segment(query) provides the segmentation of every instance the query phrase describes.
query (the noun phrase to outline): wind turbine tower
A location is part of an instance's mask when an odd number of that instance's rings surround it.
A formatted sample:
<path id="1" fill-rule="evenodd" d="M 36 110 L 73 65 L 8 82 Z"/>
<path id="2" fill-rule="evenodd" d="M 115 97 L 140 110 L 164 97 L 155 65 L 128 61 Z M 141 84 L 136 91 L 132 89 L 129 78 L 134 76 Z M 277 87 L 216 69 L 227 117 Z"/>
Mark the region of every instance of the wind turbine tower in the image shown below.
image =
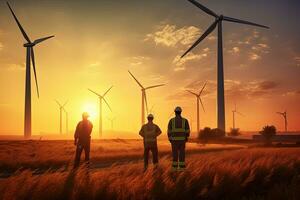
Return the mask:
<path id="1" fill-rule="evenodd" d="M 288 125 L 287 116 L 287 112 L 286 111 L 284 112 L 278 112 L 276 113 L 280 115 L 284 118 L 285 128 L 285 132 L 289 131 L 288 130 Z"/>
<path id="2" fill-rule="evenodd" d="M 64 104 L 60 104 L 60 102 L 59 102 L 56 100 L 55 100 L 59 107 L 60 113 L 60 128 L 59 131 L 61 136 L 62 134 L 62 115 L 64 108 L 68 101 L 67 100 Z"/>
<path id="3" fill-rule="evenodd" d="M 110 91 L 113 86 L 112 86 L 102 95 L 101 95 L 98 93 L 90 89 L 87 89 L 91 92 L 98 96 L 99 100 L 99 137 L 101 138 L 103 133 L 102 122 L 103 121 L 102 118 L 103 120 L 102 113 L 103 113 L 102 110 L 102 105 L 103 101 L 104 101 L 106 105 L 107 105 L 111 112 L 112 110 L 110 106 L 106 100 L 105 98 L 106 94 Z"/>
<path id="4" fill-rule="evenodd" d="M 200 113 L 199 115 L 200 111 L 199 104 L 201 103 L 202 108 L 204 112 L 205 112 L 205 111 L 201 97 L 201 95 L 203 91 L 206 86 L 207 83 L 205 83 L 199 93 L 191 92 L 193 91 L 187 90 L 187 92 L 188 92 L 195 96 L 196 97 L 197 105 L 197 133 L 201 132 L 200 131 L 200 115 L 199 117 Z"/>
<path id="5" fill-rule="evenodd" d="M 223 58 L 223 41 L 222 36 L 223 32 L 222 29 L 223 21 L 224 21 L 243 24 L 250 25 L 263 28 L 269 28 L 269 27 L 251 22 L 225 16 L 216 14 L 216 13 L 204 6 L 195 0 L 187 0 L 209 15 L 215 18 L 215 20 L 212 24 L 194 44 L 180 57 L 182 58 L 186 55 L 211 33 L 212 33 L 214 29 L 218 26 L 218 56 L 217 79 L 217 118 L 218 128 L 224 131 L 226 130 L 225 123 L 225 111 L 224 88 L 224 81 Z"/>
<path id="6" fill-rule="evenodd" d="M 63 108 L 64 113 L 65 111 L 66 120 L 65 118 L 66 122 L 65 120 L 66 126 L 66 131 L 65 129 L 67 135 L 68 133 L 68 122 L 69 118 L 68 120 L 69 114 L 65 108 Z"/>
<path id="7" fill-rule="evenodd" d="M 133 74 L 129 71 L 128 71 L 131 76 L 136 82 L 140 87 L 141 88 L 142 96 L 140 97 L 142 97 L 141 101 L 142 99 L 141 108 L 141 125 L 144 125 L 145 123 L 145 107 L 146 105 L 146 110 L 148 114 L 148 105 L 147 101 L 146 90 L 147 90 L 163 86 L 166 84 L 152 85 L 154 86 L 145 87 L 141 84 Z"/>
<path id="8" fill-rule="evenodd" d="M 233 118 L 233 129 L 237 128 L 236 127 L 236 120 L 235 122 L 236 118 L 235 114 L 240 114 L 238 115 L 245 116 L 243 114 L 238 111 L 237 110 L 236 104 L 235 103 L 235 108 L 236 109 L 232 110 Z"/>
<path id="9" fill-rule="evenodd" d="M 108 119 L 111 123 L 111 130 L 115 129 L 114 128 L 114 122 L 116 119 L 116 117 L 112 118 L 108 118 Z"/>
<path id="10" fill-rule="evenodd" d="M 38 44 L 44 41 L 53 37 L 55 36 L 44 37 L 44 38 L 37 39 L 32 42 L 21 25 L 15 14 L 12 9 L 8 2 L 7 3 L 7 4 L 19 28 L 26 42 L 23 46 L 26 48 L 26 65 L 25 86 L 25 104 L 24 125 L 24 136 L 25 138 L 29 138 L 31 136 L 32 132 L 32 120 L 31 115 L 32 117 L 31 108 L 31 61 L 32 63 L 34 73 L 35 81 L 37 92 L 38 98 L 39 96 L 39 91 L 37 77 L 35 64 L 35 60 L 33 47 Z"/>

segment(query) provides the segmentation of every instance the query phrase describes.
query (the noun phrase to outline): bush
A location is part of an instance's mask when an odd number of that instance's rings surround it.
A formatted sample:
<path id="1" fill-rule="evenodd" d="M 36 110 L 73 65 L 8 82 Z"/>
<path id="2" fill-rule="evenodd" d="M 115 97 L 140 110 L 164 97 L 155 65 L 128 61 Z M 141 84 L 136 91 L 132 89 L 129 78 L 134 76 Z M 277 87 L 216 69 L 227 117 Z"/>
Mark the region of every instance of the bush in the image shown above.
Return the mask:
<path id="1" fill-rule="evenodd" d="M 276 127 L 272 125 L 271 126 L 267 125 L 268 126 L 264 126 L 262 130 L 263 131 L 258 132 L 265 138 L 266 143 L 270 144 L 271 142 L 272 137 L 276 135 Z"/>
<path id="2" fill-rule="evenodd" d="M 214 129 L 208 128 L 210 127 L 205 127 L 205 128 L 201 130 L 198 136 L 198 139 L 206 141 L 206 140 L 211 139 L 215 139 L 220 138 L 225 136 L 225 132 L 221 130 L 216 128 Z"/>
<path id="3" fill-rule="evenodd" d="M 239 128 L 231 128 L 230 132 L 228 133 L 230 137 L 231 136 L 237 136 L 241 135 L 240 130 Z"/>

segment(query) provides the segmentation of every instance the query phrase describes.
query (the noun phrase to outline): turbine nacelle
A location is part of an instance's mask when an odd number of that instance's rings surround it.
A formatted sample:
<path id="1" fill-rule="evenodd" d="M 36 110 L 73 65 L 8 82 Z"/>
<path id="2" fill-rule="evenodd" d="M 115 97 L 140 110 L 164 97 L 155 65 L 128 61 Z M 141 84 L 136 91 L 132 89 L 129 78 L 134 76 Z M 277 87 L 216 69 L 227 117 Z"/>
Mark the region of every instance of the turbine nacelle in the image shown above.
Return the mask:
<path id="1" fill-rule="evenodd" d="M 26 43 L 22 46 L 27 47 L 32 47 L 36 45 L 35 43 Z"/>
<path id="2" fill-rule="evenodd" d="M 223 17 L 225 16 L 221 15 L 215 19 L 217 19 L 217 21 L 221 21 L 225 18 Z"/>

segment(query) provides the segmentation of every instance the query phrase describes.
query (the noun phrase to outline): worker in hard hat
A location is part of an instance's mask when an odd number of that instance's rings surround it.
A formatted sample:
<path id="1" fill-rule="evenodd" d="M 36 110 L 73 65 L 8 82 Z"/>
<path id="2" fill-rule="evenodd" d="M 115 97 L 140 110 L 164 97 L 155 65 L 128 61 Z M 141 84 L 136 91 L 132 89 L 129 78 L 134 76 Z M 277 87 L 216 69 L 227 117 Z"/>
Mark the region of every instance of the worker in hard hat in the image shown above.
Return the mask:
<path id="1" fill-rule="evenodd" d="M 81 154 L 84 149 L 85 155 L 85 161 L 88 165 L 89 161 L 90 155 L 90 148 L 91 134 L 93 126 L 93 124 L 88 120 L 89 116 L 90 115 L 86 112 L 85 111 L 82 115 L 82 121 L 80 121 L 77 125 L 76 130 L 74 136 L 74 145 L 76 145 L 76 152 L 75 156 L 74 167 L 78 167 L 79 166 Z"/>
<path id="2" fill-rule="evenodd" d="M 151 151 L 152 152 L 153 160 L 152 160 L 154 165 L 156 166 L 158 163 L 158 156 L 157 137 L 161 134 L 161 130 L 158 125 L 154 124 L 153 122 L 154 116 L 151 114 L 147 115 L 148 123 L 143 125 L 139 133 L 143 138 L 144 146 L 144 170 L 146 170 L 148 166 L 149 151 Z"/>
<path id="3" fill-rule="evenodd" d="M 190 135 L 190 129 L 189 125 L 188 120 L 182 117 L 181 115 L 182 111 L 182 107 L 176 107 L 174 111 L 175 113 L 175 117 L 171 119 L 170 120 L 168 126 L 168 137 L 172 147 L 172 153 L 173 157 L 172 168 L 174 170 L 180 170 L 178 171 L 184 170 L 186 166 L 185 163 L 185 145 Z"/>

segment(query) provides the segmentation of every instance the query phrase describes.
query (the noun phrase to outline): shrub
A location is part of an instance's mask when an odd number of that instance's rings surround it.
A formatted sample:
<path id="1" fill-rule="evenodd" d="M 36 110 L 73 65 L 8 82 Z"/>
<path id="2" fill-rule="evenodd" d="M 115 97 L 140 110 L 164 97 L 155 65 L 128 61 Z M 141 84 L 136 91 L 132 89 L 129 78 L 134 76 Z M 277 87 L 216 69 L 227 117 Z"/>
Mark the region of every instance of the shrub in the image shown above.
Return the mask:
<path id="1" fill-rule="evenodd" d="M 276 135 L 276 127 L 272 125 L 271 126 L 267 125 L 268 126 L 264 126 L 262 130 L 263 131 L 258 132 L 265 138 L 266 143 L 268 144 L 272 143 L 271 142 L 272 137 Z"/>
<path id="2" fill-rule="evenodd" d="M 240 130 L 239 128 L 231 128 L 230 133 L 229 131 L 229 136 L 237 136 L 241 135 Z"/>
<path id="3" fill-rule="evenodd" d="M 225 136 L 225 132 L 221 130 L 216 128 L 214 129 L 208 128 L 210 127 L 205 127 L 205 128 L 201 130 L 198 136 L 198 139 L 206 141 L 209 139 L 215 139 L 220 138 Z"/>

